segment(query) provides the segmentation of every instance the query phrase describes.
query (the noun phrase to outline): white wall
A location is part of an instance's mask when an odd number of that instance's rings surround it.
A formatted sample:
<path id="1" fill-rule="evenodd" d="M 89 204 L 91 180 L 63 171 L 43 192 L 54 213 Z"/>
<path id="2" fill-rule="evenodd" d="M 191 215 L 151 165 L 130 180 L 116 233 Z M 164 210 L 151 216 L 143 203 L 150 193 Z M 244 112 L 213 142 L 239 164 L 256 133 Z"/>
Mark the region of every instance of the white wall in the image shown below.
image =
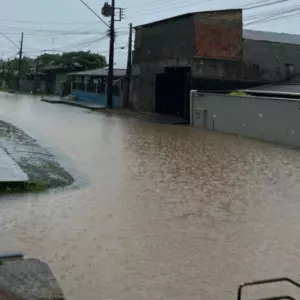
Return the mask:
<path id="1" fill-rule="evenodd" d="M 245 97 L 224 95 L 212 94 L 206 94 L 194 92 L 191 97 L 190 103 L 191 111 L 191 125 L 198 127 L 203 127 L 212 130 L 223 132 L 236 134 L 297 147 L 300 147 L 300 100 L 273 98 L 251 97 Z"/>

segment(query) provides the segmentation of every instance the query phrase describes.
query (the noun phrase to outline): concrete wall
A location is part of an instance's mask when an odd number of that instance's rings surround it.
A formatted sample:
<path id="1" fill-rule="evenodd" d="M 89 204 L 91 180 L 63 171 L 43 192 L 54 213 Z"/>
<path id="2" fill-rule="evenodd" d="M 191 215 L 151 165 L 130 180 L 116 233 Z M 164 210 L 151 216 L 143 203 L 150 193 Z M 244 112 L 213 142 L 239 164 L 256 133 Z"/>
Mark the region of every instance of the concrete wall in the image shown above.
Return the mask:
<path id="1" fill-rule="evenodd" d="M 245 39 L 243 43 L 243 59 L 244 63 L 249 67 L 242 72 L 244 78 L 250 77 L 255 77 L 265 81 L 279 81 L 285 79 L 287 76 L 287 71 L 286 64 L 293 64 L 294 68 L 294 74 L 300 74 L 300 46 L 295 44 L 284 44 L 273 42 L 253 40 L 249 40 Z"/>
<path id="2" fill-rule="evenodd" d="M 131 107 L 139 110 L 142 109 L 147 111 L 154 112 L 155 108 L 156 80 L 156 74 L 160 73 L 164 73 L 164 67 L 190 67 L 192 79 L 191 82 L 191 88 L 204 89 L 215 89 L 219 86 L 226 90 L 226 84 L 224 84 L 224 78 L 226 77 L 228 84 L 232 89 L 236 88 L 236 82 L 238 81 L 240 73 L 240 66 L 239 62 L 233 62 L 222 60 L 195 58 L 184 58 L 160 60 L 155 62 L 142 62 L 139 64 L 134 64 L 132 70 L 131 91 L 129 103 Z M 204 80 L 201 79 L 211 79 L 216 81 L 209 84 Z M 243 86 L 247 88 L 251 86 Z"/>
<path id="3" fill-rule="evenodd" d="M 222 132 L 237 134 L 244 136 L 250 137 L 297 147 L 300 147 L 300 101 L 296 100 L 291 100 L 271 98 L 248 97 L 230 96 L 225 95 L 205 94 L 197 92 L 192 93 L 190 106 L 191 110 L 191 124 L 197 127 L 201 127 Z"/>
<path id="4" fill-rule="evenodd" d="M 33 80 L 21 79 L 20 82 L 20 91 L 25 92 L 32 92 L 34 87 L 34 82 Z M 16 90 L 18 87 L 18 78 L 8 78 L 6 81 L 7 86 L 11 89 L 14 90 Z"/>
<path id="5" fill-rule="evenodd" d="M 133 59 L 133 63 L 147 62 L 173 58 L 187 57 L 191 57 L 195 55 L 194 41 L 193 36 L 193 15 L 189 16 L 185 16 L 173 19 L 172 21 L 167 22 L 158 22 L 150 26 L 136 28 L 135 43 Z"/>

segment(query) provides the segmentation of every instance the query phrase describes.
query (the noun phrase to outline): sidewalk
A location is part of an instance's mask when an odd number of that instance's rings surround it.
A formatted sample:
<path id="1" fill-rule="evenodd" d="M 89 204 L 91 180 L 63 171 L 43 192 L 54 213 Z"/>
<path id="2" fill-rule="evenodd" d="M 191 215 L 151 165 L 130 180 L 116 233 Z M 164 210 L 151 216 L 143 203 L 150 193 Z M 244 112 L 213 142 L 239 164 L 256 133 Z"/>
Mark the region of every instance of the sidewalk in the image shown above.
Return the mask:
<path id="1" fill-rule="evenodd" d="M 8 188 L 25 189 L 25 191 L 39 191 L 48 188 L 64 187 L 73 183 L 74 179 L 56 160 L 56 158 L 46 149 L 40 146 L 35 139 L 29 136 L 22 130 L 9 123 L 0 120 L 0 193 Z"/>
<path id="2" fill-rule="evenodd" d="M 0 182 L 3 183 L 19 183 L 26 182 L 30 179 L 28 177 L 19 166 L 4 150 L 0 148 Z"/>

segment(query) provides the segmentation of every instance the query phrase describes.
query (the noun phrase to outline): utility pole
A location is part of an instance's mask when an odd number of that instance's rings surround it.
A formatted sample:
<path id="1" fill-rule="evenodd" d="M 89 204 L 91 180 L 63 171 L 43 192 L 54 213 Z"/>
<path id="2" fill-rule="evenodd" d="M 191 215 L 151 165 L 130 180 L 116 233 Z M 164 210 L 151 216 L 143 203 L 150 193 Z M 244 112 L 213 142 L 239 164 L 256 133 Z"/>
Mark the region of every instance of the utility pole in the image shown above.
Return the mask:
<path id="1" fill-rule="evenodd" d="M 115 0 L 111 0 L 111 13 L 110 30 L 109 35 L 110 33 L 110 37 L 109 58 L 109 67 L 108 74 L 107 95 L 107 107 L 112 109 L 113 105 L 113 87 L 114 69 L 113 71 L 114 65 L 114 52 L 115 32 Z"/>
<path id="2" fill-rule="evenodd" d="M 18 70 L 18 74 L 17 89 L 19 92 L 20 88 L 21 72 L 22 61 L 23 49 L 23 45 L 24 33 L 22 32 L 21 36 L 20 49 L 19 53 Z"/>
<path id="3" fill-rule="evenodd" d="M 108 82 L 107 83 L 107 107 L 112 109 L 113 105 L 113 89 L 114 69 L 113 71 L 114 63 L 114 53 L 115 31 L 115 22 L 117 21 L 121 21 L 123 16 L 123 9 L 121 8 L 116 8 L 115 5 L 115 0 L 111 0 L 111 4 L 108 4 L 108 2 L 105 2 L 103 7 L 102 10 L 102 15 L 106 17 L 110 17 L 111 21 L 110 20 L 109 36 L 110 38 L 109 57 Z M 116 20 L 116 11 L 120 12 L 119 13 L 119 16 Z"/>
<path id="4" fill-rule="evenodd" d="M 132 23 L 130 23 L 129 28 L 129 32 L 128 49 L 127 67 L 126 75 L 127 81 L 126 99 L 126 104 L 124 105 L 128 106 L 129 102 L 130 94 L 131 73 L 132 73 L 132 32 L 133 30 Z"/>
<path id="5" fill-rule="evenodd" d="M 113 87 L 114 69 L 113 71 L 114 63 L 114 53 L 115 31 L 115 21 L 119 21 L 121 21 L 123 16 L 123 9 L 121 8 L 116 8 L 115 5 L 115 0 L 111 0 L 111 4 L 108 4 L 108 2 L 105 2 L 103 7 L 102 8 L 102 15 L 105 17 L 110 17 L 111 20 L 109 25 L 83 0 L 80 0 L 95 16 L 109 28 L 110 45 L 109 50 L 109 68 L 108 72 L 107 93 L 107 106 L 108 108 L 112 108 L 113 104 Z M 117 9 L 119 13 L 119 18 L 116 20 L 115 17 L 115 13 Z"/>
<path id="6" fill-rule="evenodd" d="M 1 88 L 3 88 L 5 84 L 5 83 L 6 75 L 5 77 L 6 69 L 5 71 L 6 67 L 6 60 L 5 62 L 4 58 L 1 59 L 2 63 L 2 73 L 1 84 Z"/>
<path id="7" fill-rule="evenodd" d="M 36 94 L 37 92 L 37 82 L 38 72 L 39 62 L 39 58 L 36 58 L 36 64 L 34 78 L 34 83 L 33 94 Z"/>

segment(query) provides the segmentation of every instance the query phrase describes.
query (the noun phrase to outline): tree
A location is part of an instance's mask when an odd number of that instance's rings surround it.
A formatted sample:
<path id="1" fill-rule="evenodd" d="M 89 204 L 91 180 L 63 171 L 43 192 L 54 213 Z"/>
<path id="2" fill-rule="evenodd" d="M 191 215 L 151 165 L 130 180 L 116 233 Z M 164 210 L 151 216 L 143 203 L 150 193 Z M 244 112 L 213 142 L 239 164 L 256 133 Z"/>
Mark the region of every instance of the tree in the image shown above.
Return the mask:
<path id="1" fill-rule="evenodd" d="M 2 67 L 2 69 L 5 69 L 7 74 L 16 75 L 18 71 L 19 67 L 19 59 L 17 58 L 13 58 L 15 59 L 8 60 L 3 62 Z M 32 70 L 35 66 L 35 61 L 33 58 L 25 57 L 25 55 L 22 59 L 21 64 L 21 76 L 24 76 Z"/>
<path id="2" fill-rule="evenodd" d="M 60 60 L 61 56 L 60 54 L 51 54 L 45 53 L 40 55 L 35 59 L 38 60 L 39 64 L 44 65 L 53 65 L 60 64 Z"/>
<path id="3" fill-rule="evenodd" d="M 89 70 L 87 69 L 101 68 L 107 66 L 106 58 L 103 56 L 96 53 L 92 53 L 89 51 L 80 51 L 76 52 L 65 52 L 61 54 L 51 54 L 45 53 L 37 57 L 39 64 L 45 66 L 49 65 L 58 66 L 64 67 L 71 71 L 76 69 Z"/>

